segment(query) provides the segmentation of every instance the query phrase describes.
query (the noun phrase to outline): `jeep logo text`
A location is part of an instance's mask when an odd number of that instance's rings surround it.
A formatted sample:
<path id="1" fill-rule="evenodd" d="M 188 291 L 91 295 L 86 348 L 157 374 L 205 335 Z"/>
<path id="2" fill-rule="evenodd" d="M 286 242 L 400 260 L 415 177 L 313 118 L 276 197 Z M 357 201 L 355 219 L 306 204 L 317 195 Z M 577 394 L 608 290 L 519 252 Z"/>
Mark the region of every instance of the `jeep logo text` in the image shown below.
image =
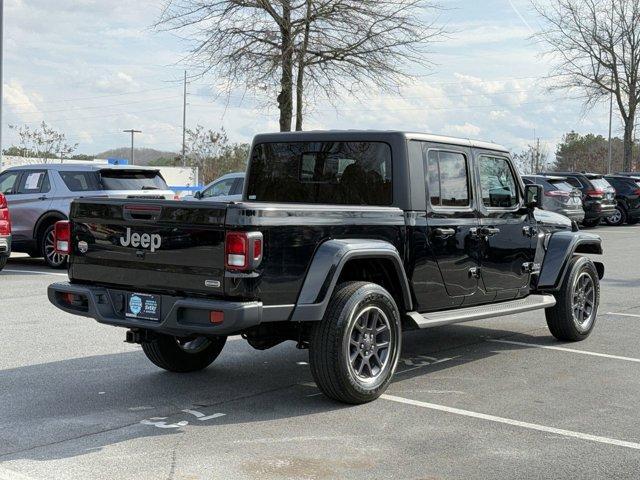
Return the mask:
<path id="1" fill-rule="evenodd" d="M 151 252 L 155 252 L 155 250 L 159 249 L 161 245 L 161 236 L 157 234 L 151 234 L 143 233 L 145 234 L 131 233 L 131 228 L 127 228 L 126 237 L 120 237 L 120 244 L 125 247 L 130 246 L 136 248 L 150 249 Z"/>

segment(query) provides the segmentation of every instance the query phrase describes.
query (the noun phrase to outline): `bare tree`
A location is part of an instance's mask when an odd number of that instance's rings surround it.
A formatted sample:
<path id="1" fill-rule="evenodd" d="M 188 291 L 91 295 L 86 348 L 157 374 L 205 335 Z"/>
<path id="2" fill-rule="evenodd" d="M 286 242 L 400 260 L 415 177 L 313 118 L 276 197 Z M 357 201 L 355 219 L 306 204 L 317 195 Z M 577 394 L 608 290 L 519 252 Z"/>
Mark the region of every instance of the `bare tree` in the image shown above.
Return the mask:
<path id="1" fill-rule="evenodd" d="M 624 126 L 624 170 L 631 170 L 633 159 L 633 134 L 637 109 L 640 99 L 639 77 L 640 71 L 640 0 L 552 0 L 533 4 L 544 21 L 543 29 L 537 36 L 546 45 L 555 62 L 551 76 L 554 81 L 553 89 L 580 91 L 587 107 L 591 107 L 612 93 L 617 104 Z"/>
<path id="2" fill-rule="evenodd" d="M 547 169 L 549 155 L 549 151 L 547 146 L 538 142 L 536 144 L 530 145 L 524 150 L 518 153 L 513 153 L 513 159 L 517 168 L 521 174 L 535 174 Z"/>
<path id="3" fill-rule="evenodd" d="M 71 144 L 67 143 L 66 134 L 57 131 L 48 125 L 43 121 L 38 128 L 32 128 L 28 125 L 9 125 L 9 128 L 17 132 L 19 144 L 16 150 L 22 152 L 23 157 L 32 156 L 41 159 L 46 163 L 47 159 L 67 157 L 77 149 L 79 143 Z"/>
<path id="4" fill-rule="evenodd" d="M 249 148 L 247 144 L 230 143 L 224 129 L 217 131 L 206 129 L 200 125 L 193 129 L 187 129 L 186 134 L 186 160 L 189 165 L 198 167 L 201 179 L 206 183 L 228 173 L 245 170 L 246 166 Z"/>
<path id="5" fill-rule="evenodd" d="M 164 10 L 155 26 L 159 30 L 180 31 L 195 43 L 188 57 L 201 76 L 213 71 L 231 87 L 275 95 L 280 113 L 280 131 L 290 131 L 292 126 L 295 93 L 296 129 L 302 129 L 304 103 L 317 95 L 333 100 L 342 92 L 353 93 L 372 85 L 388 89 L 411 77 L 404 69 L 409 64 L 427 65 L 427 48 L 441 32 L 428 18 L 437 7 L 427 0 L 167 0 Z"/>

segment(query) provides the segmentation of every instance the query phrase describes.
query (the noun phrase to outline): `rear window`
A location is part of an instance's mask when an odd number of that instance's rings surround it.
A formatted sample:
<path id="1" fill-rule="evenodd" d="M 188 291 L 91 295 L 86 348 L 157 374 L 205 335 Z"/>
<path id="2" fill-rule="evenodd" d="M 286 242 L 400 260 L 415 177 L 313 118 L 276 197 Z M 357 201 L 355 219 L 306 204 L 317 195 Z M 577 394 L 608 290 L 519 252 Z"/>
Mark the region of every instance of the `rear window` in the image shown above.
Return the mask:
<path id="1" fill-rule="evenodd" d="M 611 188 L 611 185 L 603 178 L 598 178 L 594 179 L 590 179 L 590 181 L 596 188 L 605 190 Z"/>
<path id="2" fill-rule="evenodd" d="M 289 143 L 270 143 L 258 144 L 253 149 L 247 183 L 247 196 L 248 200 L 275 202 L 369 205 L 391 205 L 392 199 L 391 149 L 388 144 L 380 142 L 293 142 Z"/>
<path id="3" fill-rule="evenodd" d="M 74 192 L 81 191 L 94 191 L 101 190 L 98 174 L 94 172 L 74 172 L 60 172 L 60 176 L 69 190 Z"/>
<path id="4" fill-rule="evenodd" d="M 574 191 L 575 187 L 571 185 L 571 184 L 564 180 L 549 180 L 549 184 L 551 184 L 554 189 L 561 191 L 565 191 L 569 192 Z"/>
<path id="5" fill-rule="evenodd" d="M 168 186 L 158 171 L 141 171 L 115 170 L 102 170 L 100 173 L 101 182 L 104 190 L 167 190 Z"/>

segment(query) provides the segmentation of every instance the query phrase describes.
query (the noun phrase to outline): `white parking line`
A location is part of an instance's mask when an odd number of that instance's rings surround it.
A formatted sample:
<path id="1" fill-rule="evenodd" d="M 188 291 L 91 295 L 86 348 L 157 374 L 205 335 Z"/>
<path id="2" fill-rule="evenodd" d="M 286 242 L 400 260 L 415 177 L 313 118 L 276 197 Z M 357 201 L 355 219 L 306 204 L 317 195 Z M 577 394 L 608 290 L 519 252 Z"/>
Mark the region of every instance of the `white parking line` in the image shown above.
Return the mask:
<path id="1" fill-rule="evenodd" d="M 41 271 L 25 270 L 7 269 L 2 270 L 5 272 L 14 273 L 35 274 L 44 275 L 48 275 L 61 276 L 68 277 L 68 273 L 60 273 Z"/>
<path id="2" fill-rule="evenodd" d="M 621 313 L 617 312 L 607 312 L 606 315 L 622 316 L 627 317 L 640 318 L 640 314 Z"/>
<path id="3" fill-rule="evenodd" d="M 383 394 L 380 398 L 390 401 L 444 412 L 479 419 L 500 423 L 543 432 L 595 442 L 623 447 L 638 450 L 640 450 L 640 443 L 631 442 L 612 438 L 599 436 L 552 427 L 495 416 L 441 405 L 414 400 L 387 394 Z"/>
<path id="4" fill-rule="evenodd" d="M 518 345 L 537 348 L 554 350 L 567 352 L 613 359 L 640 363 L 640 358 L 635 358 L 620 356 L 580 350 L 561 347 L 544 345 L 514 341 L 495 339 L 490 339 L 487 341 L 492 342 Z"/>

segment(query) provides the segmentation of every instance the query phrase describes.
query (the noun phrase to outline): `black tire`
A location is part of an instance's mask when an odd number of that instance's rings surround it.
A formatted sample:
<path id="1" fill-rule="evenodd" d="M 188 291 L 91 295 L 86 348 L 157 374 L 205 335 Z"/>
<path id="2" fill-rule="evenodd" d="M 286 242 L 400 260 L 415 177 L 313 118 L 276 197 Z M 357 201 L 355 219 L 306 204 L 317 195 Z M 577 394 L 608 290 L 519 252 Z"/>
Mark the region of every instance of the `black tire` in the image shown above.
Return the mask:
<path id="1" fill-rule="evenodd" d="M 7 256 L 0 256 L 0 271 L 5 267 L 8 261 L 9 257 Z"/>
<path id="2" fill-rule="evenodd" d="M 605 221 L 607 225 L 614 226 L 618 226 L 622 225 L 627 222 L 627 214 L 624 208 L 617 204 L 616 209 L 616 214 L 608 217 L 605 217 Z"/>
<path id="3" fill-rule="evenodd" d="M 156 334 L 151 341 L 142 343 L 142 348 L 148 359 L 157 366 L 168 371 L 182 373 L 198 371 L 208 367 L 220 354 L 226 342 L 226 336 L 216 337 L 198 337 L 190 339 L 180 339 L 168 335 Z M 189 348 L 189 342 L 203 342 Z"/>
<path id="4" fill-rule="evenodd" d="M 546 316 L 547 324 L 552 335 L 560 341 L 580 341 L 586 339 L 591 333 L 595 326 L 600 296 L 599 278 L 596 268 L 592 261 L 587 257 L 575 256 L 570 260 L 560 291 L 555 294 L 557 304 L 553 307 L 546 309 Z M 583 281 L 592 287 L 591 305 L 589 306 L 588 301 L 580 299 L 588 297 L 587 293 L 581 297 L 577 293 L 577 288 Z M 580 304 L 584 310 L 580 313 Z M 585 276 L 590 278 L 585 280 Z M 583 317 L 588 314 L 588 318 Z"/>
<path id="5" fill-rule="evenodd" d="M 312 334 L 309 353 L 311 371 L 316 384 L 323 393 L 334 400 L 351 404 L 363 404 L 376 399 L 386 390 L 396 369 L 401 349 L 401 326 L 398 308 L 392 296 L 383 288 L 376 284 L 364 282 L 347 282 L 337 286 L 332 296 L 322 321 L 315 325 Z"/>
<path id="6" fill-rule="evenodd" d="M 583 220 L 582 224 L 583 226 L 588 228 L 595 227 L 600 224 L 601 219 L 599 218 L 597 219 Z"/>
<path id="7" fill-rule="evenodd" d="M 45 263 L 52 269 L 62 269 L 67 267 L 67 256 L 54 253 L 51 251 L 52 245 L 51 240 L 55 227 L 53 224 L 46 228 L 38 240 L 38 248 L 40 256 L 44 258 Z"/>

